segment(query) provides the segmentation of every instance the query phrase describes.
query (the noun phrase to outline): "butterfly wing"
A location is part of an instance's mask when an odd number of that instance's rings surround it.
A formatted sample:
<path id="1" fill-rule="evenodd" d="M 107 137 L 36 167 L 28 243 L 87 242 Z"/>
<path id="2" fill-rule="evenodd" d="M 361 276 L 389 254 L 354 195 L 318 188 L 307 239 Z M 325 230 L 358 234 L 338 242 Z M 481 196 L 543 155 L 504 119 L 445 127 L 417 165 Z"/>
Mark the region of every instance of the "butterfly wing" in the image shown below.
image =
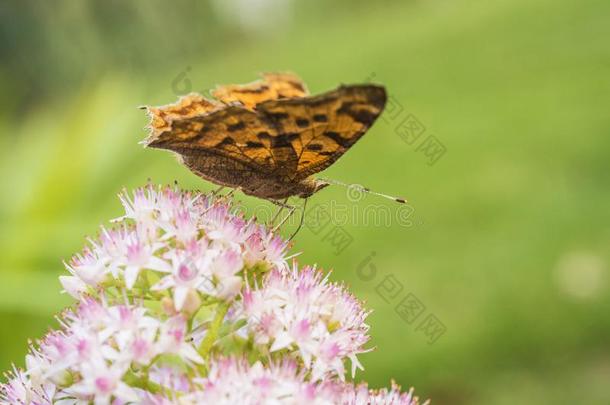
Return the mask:
<path id="1" fill-rule="evenodd" d="M 234 85 L 218 86 L 213 94 L 217 100 L 208 100 L 197 94 L 193 94 L 183 97 L 175 104 L 157 108 L 149 108 L 151 134 L 144 143 L 150 147 L 174 150 L 179 153 L 192 155 L 198 152 L 218 155 L 225 158 L 236 159 L 251 169 L 267 174 L 292 172 L 296 169 L 297 159 L 288 141 L 291 137 L 283 137 L 274 114 L 263 116 L 253 111 L 256 105 L 262 102 L 273 100 L 303 97 L 308 96 L 308 90 L 300 78 L 292 73 L 264 73 L 262 79 L 245 85 Z"/>
<path id="2" fill-rule="evenodd" d="M 297 76 L 291 73 L 264 73 L 262 79 L 245 85 L 230 85 L 218 86 L 211 94 L 219 101 L 228 104 L 238 103 L 248 109 L 254 109 L 256 105 L 269 100 L 306 97 L 309 93 L 303 81 Z"/>
<path id="3" fill-rule="evenodd" d="M 293 184 L 327 167 L 335 161 L 365 133 L 382 111 L 385 104 L 386 96 L 383 87 L 368 85 L 347 86 L 313 97 L 269 99 L 248 109 L 241 99 L 240 104 L 226 105 L 193 94 L 182 99 L 175 105 L 150 109 L 152 132 L 145 142 L 148 147 L 167 149 L 177 152 L 190 169 L 211 181 L 232 186 L 247 186 L 253 175 L 276 183 Z M 287 83 L 286 78 L 275 82 Z"/>
<path id="4" fill-rule="evenodd" d="M 271 139 L 277 136 L 274 128 L 261 120 L 258 114 L 239 106 L 227 106 L 222 109 L 209 114 L 186 118 L 179 118 L 172 121 L 169 129 L 159 133 L 146 141 L 148 147 L 172 150 L 182 155 L 196 155 L 200 153 L 215 155 L 240 161 L 243 165 L 259 172 L 270 174 L 275 170 L 274 156 L 271 149 Z"/>
<path id="5" fill-rule="evenodd" d="M 274 117 L 279 131 L 283 137 L 289 139 L 297 157 L 297 163 L 294 171 L 286 174 L 292 181 L 299 181 L 330 166 L 361 138 L 372 125 L 384 109 L 387 97 L 384 87 L 373 85 L 350 85 L 340 87 L 335 90 L 315 96 L 297 99 L 269 101 L 258 105 L 256 109 L 261 115 Z"/>
<path id="6" fill-rule="evenodd" d="M 187 120 L 199 116 L 205 115 L 218 110 L 222 109 L 224 105 L 214 100 L 207 99 L 196 93 L 191 93 L 180 98 L 176 103 L 158 107 L 141 107 L 146 109 L 150 118 L 150 122 L 148 126 L 150 133 L 148 137 L 143 143 L 148 144 L 163 133 L 172 130 L 172 123 L 177 120 Z"/>

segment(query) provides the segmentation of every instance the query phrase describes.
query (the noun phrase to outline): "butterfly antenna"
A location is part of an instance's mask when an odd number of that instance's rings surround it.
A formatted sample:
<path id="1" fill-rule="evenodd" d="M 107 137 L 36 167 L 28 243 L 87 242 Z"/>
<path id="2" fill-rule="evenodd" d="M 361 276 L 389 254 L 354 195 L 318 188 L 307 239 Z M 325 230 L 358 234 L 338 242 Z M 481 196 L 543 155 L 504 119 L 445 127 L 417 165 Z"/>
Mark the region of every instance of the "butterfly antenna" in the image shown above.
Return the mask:
<path id="1" fill-rule="evenodd" d="M 404 198 L 393 196 L 386 194 L 377 192 L 358 184 L 350 184 L 342 182 L 337 180 L 322 178 L 319 179 L 326 182 L 330 184 L 342 186 L 348 188 L 348 193 L 353 192 L 354 196 L 360 193 L 366 193 L 374 195 L 388 199 L 399 203 L 406 204 L 407 200 Z M 354 197 L 354 200 L 358 200 L 361 198 L 357 197 Z"/>

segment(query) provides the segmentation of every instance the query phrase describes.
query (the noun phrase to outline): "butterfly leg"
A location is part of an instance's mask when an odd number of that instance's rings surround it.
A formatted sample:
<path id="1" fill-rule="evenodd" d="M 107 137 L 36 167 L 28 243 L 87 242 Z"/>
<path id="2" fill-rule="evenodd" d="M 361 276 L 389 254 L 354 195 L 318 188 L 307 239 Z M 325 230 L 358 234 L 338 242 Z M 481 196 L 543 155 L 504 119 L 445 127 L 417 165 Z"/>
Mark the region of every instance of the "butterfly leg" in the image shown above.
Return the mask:
<path id="1" fill-rule="evenodd" d="M 279 216 L 283 209 L 286 208 L 286 207 L 288 199 L 287 197 L 283 202 L 279 202 L 274 200 L 271 200 L 273 203 L 279 207 L 277 211 L 270 221 L 269 226 L 273 226 L 273 225 L 275 221 Z"/>
<path id="2" fill-rule="evenodd" d="M 231 188 L 231 190 L 223 197 L 230 198 L 234 195 L 234 194 L 236 191 L 241 190 L 241 187 L 237 187 L 235 188 Z"/>
<path id="3" fill-rule="evenodd" d="M 225 186 L 219 186 L 217 189 L 212 191 L 211 194 L 215 196 L 220 194 L 225 188 Z"/>
<path id="4" fill-rule="evenodd" d="M 236 191 L 242 189 L 239 187 L 235 187 L 237 188 L 231 188 L 231 189 L 227 194 L 221 195 L 219 196 L 218 200 L 220 201 L 227 202 L 231 199 L 233 195 Z M 222 187 L 220 190 L 216 190 L 218 191 L 222 190 Z M 215 192 L 214 195 L 216 195 Z"/>
<path id="5" fill-rule="evenodd" d="M 302 227 L 304 220 L 305 212 L 308 199 L 309 198 L 305 198 L 301 209 L 302 210 L 301 215 L 301 216 L 298 227 L 290 237 L 288 240 L 290 241 L 295 237 Z"/>
<path id="6" fill-rule="evenodd" d="M 269 201 L 275 205 L 276 205 L 283 208 L 292 208 L 294 207 L 288 204 L 287 205 L 288 198 L 287 198 L 283 201 L 281 201 L 272 199 L 268 199 L 268 201 Z"/>
<path id="7" fill-rule="evenodd" d="M 289 212 L 288 213 L 271 231 L 276 232 L 292 215 L 296 209 L 296 207 L 287 204 L 283 204 L 279 202 L 278 203 L 282 204 L 281 206 L 285 208 L 288 208 Z"/>

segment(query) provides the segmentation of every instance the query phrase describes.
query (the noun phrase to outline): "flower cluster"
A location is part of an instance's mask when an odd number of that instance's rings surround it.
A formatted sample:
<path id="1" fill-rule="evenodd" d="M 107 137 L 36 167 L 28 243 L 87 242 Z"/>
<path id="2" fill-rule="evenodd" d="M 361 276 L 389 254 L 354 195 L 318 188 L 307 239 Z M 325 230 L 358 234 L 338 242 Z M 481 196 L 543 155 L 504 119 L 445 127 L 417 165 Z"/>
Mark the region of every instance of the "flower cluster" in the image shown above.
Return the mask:
<path id="1" fill-rule="evenodd" d="M 180 311 L 189 303 L 191 309 L 199 306 L 198 298 L 203 295 L 224 299 L 231 298 L 239 293 L 244 279 L 238 274 L 245 267 L 286 268 L 284 253 L 287 244 L 279 237 L 274 236 L 263 227 L 229 212 L 229 207 L 218 200 L 198 194 L 194 195 L 167 187 L 159 189 L 150 186 L 136 190 L 132 198 L 126 192 L 119 196 L 125 209 L 125 215 L 115 220 L 116 228 L 112 229 L 102 228 L 98 240 L 90 239 L 88 247 L 80 254 L 75 256 L 66 266 L 72 276 L 61 276 L 60 280 L 66 291 L 77 298 L 100 287 L 117 284 L 129 291 L 138 288 L 157 292 L 170 291 L 176 311 Z M 158 281 L 150 286 L 151 279 Z"/>
<path id="2" fill-rule="evenodd" d="M 247 331 L 258 345 L 267 345 L 270 352 L 284 350 L 299 357 L 306 368 L 311 370 L 313 379 L 317 380 L 330 375 L 338 375 L 342 380 L 345 374 L 344 365 L 346 357 L 352 361 L 352 377 L 357 368 L 363 368 L 355 355 L 366 351 L 363 347 L 368 340 L 368 325 L 364 322 L 368 313 L 362 308 L 361 303 L 345 290 L 342 286 L 328 282 L 328 277 L 310 267 L 306 267 L 300 271 L 295 267 L 289 271 L 273 270 L 266 275 L 260 288 L 248 289 L 243 293 L 243 315 L 247 321 Z"/>
<path id="3" fill-rule="evenodd" d="M 419 399 L 413 395 L 413 391 L 400 392 L 400 387 L 393 383 L 391 389 L 370 390 L 366 384 L 354 385 L 335 380 L 311 382 L 307 380 L 304 373 L 295 362 L 288 360 L 278 363 L 271 363 L 265 366 L 259 361 L 251 365 L 243 359 L 223 358 L 213 362 L 207 377 L 195 379 L 197 388 L 184 394 L 179 400 L 179 404 L 224 405 L 243 404 L 247 405 L 270 404 L 315 405 L 332 405 L 336 404 L 353 405 L 419 405 Z M 146 393 L 141 402 L 151 405 L 169 405 L 177 402 L 163 395 Z"/>
<path id="4" fill-rule="evenodd" d="M 171 355 L 179 356 L 188 365 L 202 364 L 203 360 L 191 342 L 187 340 L 187 328 L 185 316 L 177 315 L 162 321 L 148 315 L 147 310 L 139 305 L 111 305 L 91 299 L 83 299 L 75 312 L 67 311 L 62 318 L 63 329 L 49 334 L 34 347 L 26 358 L 28 381 L 32 388 L 50 399 L 63 400 L 69 403 L 87 403 L 93 397 L 97 403 L 109 403 L 111 397 L 118 400 L 135 402 L 139 398 L 136 389 L 125 382 L 130 381 L 136 386 L 147 386 L 148 380 L 138 376 L 150 364 L 154 358 Z M 16 390 L 14 386 L 8 393 L 12 403 L 29 403 L 26 386 L 22 384 L 22 390 Z M 18 379 L 24 381 L 23 375 Z"/>
<path id="5" fill-rule="evenodd" d="M 89 240 L 86 248 L 65 264 L 69 274 L 59 277 L 65 291 L 78 300 L 73 309 L 67 309 L 59 318 L 60 328 L 31 345 L 24 370 L 14 368 L 0 386 L 0 404 L 113 404 L 185 405 L 194 404 L 379 404 L 416 405 L 418 401 L 411 391 L 401 392 L 399 386 L 377 391 L 345 381 L 345 363 L 351 362 L 352 376 L 361 365 L 356 355 L 367 351 L 365 345 L 368 341 L 367 310 L 342 285 L 330 282 L 322 272 L 310 267 L 287 266 L 287 242 L 263 226 L 232 211 L 225 197 L 188 193 L 171 187 L 156 187 L 149 185 L 130 194 L 124 192 L 119 196 L 126 213 L 100 232 L 99 237 Z"/>

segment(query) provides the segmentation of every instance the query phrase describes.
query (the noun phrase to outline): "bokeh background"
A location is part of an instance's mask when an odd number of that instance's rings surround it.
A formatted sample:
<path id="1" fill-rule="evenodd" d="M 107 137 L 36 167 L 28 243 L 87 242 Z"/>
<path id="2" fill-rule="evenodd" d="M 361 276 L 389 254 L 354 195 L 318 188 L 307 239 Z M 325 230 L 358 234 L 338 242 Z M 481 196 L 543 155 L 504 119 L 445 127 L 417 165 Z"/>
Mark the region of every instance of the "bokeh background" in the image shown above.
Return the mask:
<path id="1" fill-rule="evenodd" d="M 209 190 L 213 188 L 177 164 L 171 154 L 141 148 L 146 118 L 136 106 L 166 104 L 189 91 L 206 91 L 216 84 L 249 82 L 261 71 L 290 70 L 302 75 L 313 92 L 331 89 L 341 83 L 373 81 L 385 84 L 396 109 L 323 175 L 409 198 L 413 210 L 409 227 L 396 221 L 380 227 L 353 220 L 339 226 L 353 241 L 340 252 L 326 233 L 304 228 L 295 239 L 294 252 L 301 251 L 300 261 L 333 270 L 332 279 L 345 281 L 374 311 L 370 318 L 373 352 L 362 357 L 366 370 L 356 376 L 376 386 L 388 385 L 391 377 L 437 404 L 473 404 L 610 403 L 610 181 L 610 23 L 610 2 L 604 0 L 392 1 L 336 0 L 103 1 L 6 1 L 0 3 L 0 370 L 23 362 L 28 338 L 37 338 L 56 324 L 52 317 L 70 300 L 59 293 L 62 262 L 82 247 L 85 235 L 95 235 L 98 226 L 121 213 L 116 194 L 123 187 L 178 181 L 182 187 Z M 332 187 L 311 198 L 310 207 L 331 201 L 351 207 L 379 205 L 396 212 L 394 203 L 368 195 L 354 204 L 341 187 Z M 426 307 L 419 318 L 409 323 L 396 312 L 396 306 L 408 293 Z M 408 116 L 426 129 L 413 145 L 405 141 L 399 126 Z M 434 164 L 418 145 L 432 135 L 446 150 Z M 441 323 L 445 333 L 432 340 L 419 325 L 429 316 Z M 380 282 L 403 288 L 390 298 L 379 293 Z M 238 194 L 247 207 L 257 202 Z"/>

